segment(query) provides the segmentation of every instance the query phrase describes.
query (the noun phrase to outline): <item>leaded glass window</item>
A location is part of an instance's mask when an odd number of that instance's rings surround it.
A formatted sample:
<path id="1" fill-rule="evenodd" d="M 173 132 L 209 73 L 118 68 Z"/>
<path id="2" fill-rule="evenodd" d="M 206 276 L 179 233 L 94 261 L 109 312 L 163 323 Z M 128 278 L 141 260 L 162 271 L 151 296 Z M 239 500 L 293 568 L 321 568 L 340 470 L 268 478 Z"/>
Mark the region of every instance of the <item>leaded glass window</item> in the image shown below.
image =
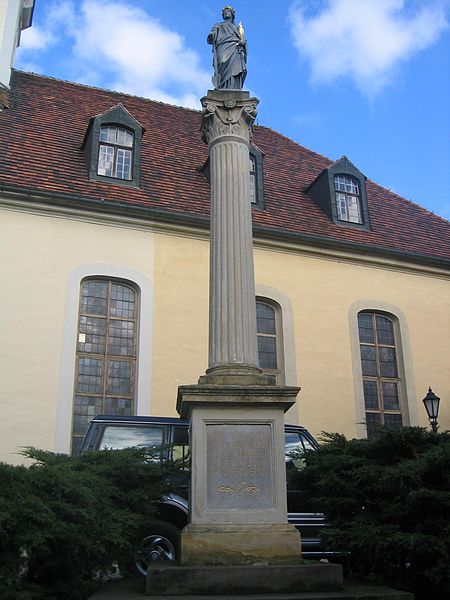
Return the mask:
<path id="1" fill-rule="evenodd" d="M 72 452 L 77 450 L 86 431 L 89 422 L 96 414 L 127 415 L 134 415 L 137 324 L 137 292 L 131 287 L 123 283 L 110 280 L 90 279 L 83 282 L 81 288 L 77 344 L 77 353 L 74 400 L 72 434 Z"/>
<path id="2" fill-rule="evenodd" d="M 336 197 L 336 205 L 338 220 L 345 221 L 352 223 L 362 223 L 360 196 L 359 185 L 358 180 L 350 176 L 341 174 L 341 175 L 334 175 L 334 182 Z"/>
<path id="3" fill-rule="evenodd" d="M 281 371 L 280 364 L 279 335 L 277 339 L 277 312 L 275 308 L 271 303 L 258 299 L 256 302 L 257 328 L 258 353 L 259 361 L 259 365 L 263 372 L 275 375 L 278 379 Z"/>
<path id="4" fill-rule="evenodd" d="M 97 175 L 127 180 L 132 180 L 132 171 L 134 134 L 126 128 L 113 125 L 101 126 L 99 138 L 99 149 Z"/>
<path id="5" fill-rule="evenodd" d="M 368 312 L 361 312 L 358 316 L 358 323 L 365 409 L 367 432 L 369 438 L 380 425 L 395 426 L 401 426 L 403 422 L 400 396 L 401 392 L 394 321 L 386 315 Z"/>

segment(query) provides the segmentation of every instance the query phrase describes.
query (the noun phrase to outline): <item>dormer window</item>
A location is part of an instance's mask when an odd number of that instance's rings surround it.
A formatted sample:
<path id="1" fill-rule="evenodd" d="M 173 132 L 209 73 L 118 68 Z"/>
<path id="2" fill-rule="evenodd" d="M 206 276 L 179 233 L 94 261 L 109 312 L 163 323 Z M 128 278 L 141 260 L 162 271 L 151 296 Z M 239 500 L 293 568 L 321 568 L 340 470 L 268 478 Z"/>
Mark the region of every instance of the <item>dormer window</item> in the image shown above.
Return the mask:
<path id="1" fill-rule="evenodd" d="M 111 125 L 101 126 L 99 138 L 99 153 L 97 174 L 104 176 L 127 180 L 132 180 L 132 174 L 134 134 L 125 128 Z"/>
<path id="2" fill-rule="evenodd" d="M 365 184 L 366 178 L 351 162 L 347 157 L 344 156 L 321 172 L 305 191 L 330 218 L 337 225 L 370 230 L 370 223 Z"/>
<path id="3" fill-rule="evenodd" d="M 88 170 L 89 179 L 119 185 L 138 186 L 140 179 L 140 152 L 143 129 L 139 122 L 134 119 L 122 104 L 118 105 L 91 119 L 82 145 Z"/>
<path id="4" fill-rule="evenodd" d="M 250 153 L 249 158 L 249 164 L 250 186 L 250 198 L 251 204 L 257 204 L 257 197 L 256 166 L 256 162 L 254 157 Z"/>
<path id="5" fill-rule="evenodd" d="M 354 223 L 362 223 L 359 192 L 359 184 L 358 180 L 350 176 L 341 174 L 341 175 L 334 175 L 334 185 L 336 196 L 336 202 L 337 216 L 339 220 Z"/>

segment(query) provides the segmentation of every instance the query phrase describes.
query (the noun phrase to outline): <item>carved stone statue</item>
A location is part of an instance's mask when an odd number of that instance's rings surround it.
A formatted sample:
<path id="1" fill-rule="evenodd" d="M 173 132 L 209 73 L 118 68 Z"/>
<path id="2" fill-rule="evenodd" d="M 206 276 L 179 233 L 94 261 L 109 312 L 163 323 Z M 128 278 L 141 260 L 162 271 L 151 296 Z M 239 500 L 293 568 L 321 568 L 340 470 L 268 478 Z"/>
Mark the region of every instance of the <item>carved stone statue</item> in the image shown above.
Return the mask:
<path id="1" fill-rule="evenodd" d="M 223 22 L 215 24 L 212 29 L 207 38 L 207 42 L 213 46 L 213 59 L 214 73 L 212 80 L 215 89 L 229 89 L 242 90 L 247 72 L 246 68 L 247 52 L 247 43 L 244 36 L 244 32 L 241 22 L 238 27 L 235 24 L 235 12 L 233 8 L 229 6 L 225 6 L 222 11 Z"/>

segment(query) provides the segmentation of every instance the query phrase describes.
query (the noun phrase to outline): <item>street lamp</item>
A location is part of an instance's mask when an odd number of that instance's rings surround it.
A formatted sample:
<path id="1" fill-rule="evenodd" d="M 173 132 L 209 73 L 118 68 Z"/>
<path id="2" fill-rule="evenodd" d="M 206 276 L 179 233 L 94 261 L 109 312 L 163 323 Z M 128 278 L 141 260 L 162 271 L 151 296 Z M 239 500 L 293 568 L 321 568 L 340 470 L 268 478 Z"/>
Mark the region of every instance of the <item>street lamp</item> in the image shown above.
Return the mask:
<path id="1" fill-rule="evenodd" d="M 440 398 L 435 395 L 430 386 L 427 395 L 423 398 L 423 402 L 430 422 L 433 433 L 437 433 L 438 428 L 437 419 L 439 408 Z"/>

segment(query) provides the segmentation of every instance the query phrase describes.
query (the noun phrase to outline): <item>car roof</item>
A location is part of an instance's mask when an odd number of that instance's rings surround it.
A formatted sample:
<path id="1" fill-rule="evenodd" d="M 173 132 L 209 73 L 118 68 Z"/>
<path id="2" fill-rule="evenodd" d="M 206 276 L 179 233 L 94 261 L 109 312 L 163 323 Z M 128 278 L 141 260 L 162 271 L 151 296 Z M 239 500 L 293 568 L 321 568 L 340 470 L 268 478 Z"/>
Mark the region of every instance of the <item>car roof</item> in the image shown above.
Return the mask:
<path id="1" fill-rule="evenodd" d="M 183 420 L 179 418 L 173 417 L 138 416 L 128 416 L 106 415 L 97 415 L 92 419 L 92 423 L 99 423 L 122 424 L 131 423 L 143 425 L 149 423 L 163 424 L 180 425 L 188 425 L 190 421 Z M 300 425 L 286 424 L 285 427 L 292 430 L 306 430 L 306 428 Z"/>

